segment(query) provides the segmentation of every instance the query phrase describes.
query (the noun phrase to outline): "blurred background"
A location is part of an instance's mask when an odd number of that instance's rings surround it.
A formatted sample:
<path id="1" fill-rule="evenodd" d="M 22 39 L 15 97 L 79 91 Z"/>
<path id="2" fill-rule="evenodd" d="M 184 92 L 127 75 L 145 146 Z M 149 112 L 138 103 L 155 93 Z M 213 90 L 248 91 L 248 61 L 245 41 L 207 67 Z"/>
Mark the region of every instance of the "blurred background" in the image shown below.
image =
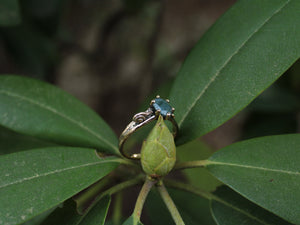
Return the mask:
<path id="1" fill-rule="evenodd" d="M 164 0 L 68 0 L 2 0 L 0 11 L 0 74 L 15 74 L 37 78 L 56 85 L 72 94 L 98 112 L 112 128 L 119 135 L 143 102 L 158 94 L 166 98 L 172 83 L 185 57 L 202 35 L 235 1 L 231 0 Z M 203 138 L 214 149 L 218 149 L 237 140 L 263 135 L 299 132 L 300 116 L 299 110 L 300 82 L 300 63 L 297 62 L 273 85 L 248 107 L 232 119 Z"/>
<path id="2" fill-rule="evenodd" d="M 111 126 L 118 136 L 130 121 L 135 113 L 146 109 L 149 102 L 155 95 L 159 94 L 166 99 L 173 81 L 184 59 L 206 30 L 229 8 L 234 4 L 236 0 L 87 0 L 0 0 L 0 74 L 14 74 L 36 78 L 53 84 L 63 89 L 79 99 L 92 108 Z M 241 112 L 220 127 L 198 140 L 178 149 L 178 157 L 182 160 L 205 159 L 218 149 L 240 140 L 259 136 L 300 132 L 300 61 L 298 61 L 277 81 Z M 195 185 L 212 190 L 217 184 L 203 184 L 210 179 L 208 174 L 200 169 L 185 174 L 186 178 Z M 134 204 L 139 186 L 126 193 L 126 203 Z M 162 208 L 157 206 L 157 196 L 153 201 L 148 203 L 153 208 L 147 213 L 162 213 Z M 178 205 L 187 203 L 176 194 Z M 195 179 L 201 172 L 204 180 Z M 127 207 L 127 213 L 129 216 L 133 207 Z M 197 210 L 194 216 L 200 216 Z M 202 215 L 210 215 L 208 211 Z"/>

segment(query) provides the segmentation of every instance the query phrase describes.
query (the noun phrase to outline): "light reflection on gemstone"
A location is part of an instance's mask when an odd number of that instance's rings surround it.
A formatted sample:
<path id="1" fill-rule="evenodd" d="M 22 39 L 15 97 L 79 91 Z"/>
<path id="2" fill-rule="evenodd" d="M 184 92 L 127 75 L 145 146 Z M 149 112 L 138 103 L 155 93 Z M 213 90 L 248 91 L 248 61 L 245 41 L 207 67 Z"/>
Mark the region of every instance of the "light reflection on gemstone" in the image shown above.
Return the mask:
<path id="1" fill-rule="evenodd" d="M 152 106 L 155 111 L 156 111 L 160 110 L 160 114 L 164 117 L 166 117 L 168 113 L 172 114 L 172 108 L 169 103 L 165 100 L 161 98 L 156 98 L 155 101 Z"/>

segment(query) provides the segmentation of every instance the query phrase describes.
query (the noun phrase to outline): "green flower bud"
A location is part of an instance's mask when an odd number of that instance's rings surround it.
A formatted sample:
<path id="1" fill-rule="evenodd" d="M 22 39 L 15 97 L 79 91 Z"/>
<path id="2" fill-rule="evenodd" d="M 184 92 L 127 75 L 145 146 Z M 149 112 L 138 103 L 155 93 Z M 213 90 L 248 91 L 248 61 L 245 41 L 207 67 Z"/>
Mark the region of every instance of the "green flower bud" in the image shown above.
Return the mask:
<path id="1" fill-rule="evenodd" d="M 152 177 L 159 177 L 167 175 L 171 171 L 175 164 L 176 160 L 176 149 L 173 136 L 164 122 L 163 117 L 160 115 L 156 124 L 144 142 L 142 147 L 141 154 L 141 162 L 144 172 Z"/>

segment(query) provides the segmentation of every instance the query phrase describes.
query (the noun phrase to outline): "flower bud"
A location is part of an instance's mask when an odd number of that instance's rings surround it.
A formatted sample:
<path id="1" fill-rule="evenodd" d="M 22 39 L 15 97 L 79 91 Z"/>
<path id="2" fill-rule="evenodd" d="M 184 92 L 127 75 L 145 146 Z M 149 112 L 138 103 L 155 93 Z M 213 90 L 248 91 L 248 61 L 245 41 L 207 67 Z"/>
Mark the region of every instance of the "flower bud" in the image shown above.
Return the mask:
<path id="1" fill-rule="evenodd" d="M 173 136 L 164 122 L 163 117 L 159 116 L 156 124 L 144 142 L 142 147 L 141 154 L 141 162 L 144 172 L 152 177 L 159 177 L 167 175 L 171 171 L 175 164 L 176 160 L 176 149 Z"/>

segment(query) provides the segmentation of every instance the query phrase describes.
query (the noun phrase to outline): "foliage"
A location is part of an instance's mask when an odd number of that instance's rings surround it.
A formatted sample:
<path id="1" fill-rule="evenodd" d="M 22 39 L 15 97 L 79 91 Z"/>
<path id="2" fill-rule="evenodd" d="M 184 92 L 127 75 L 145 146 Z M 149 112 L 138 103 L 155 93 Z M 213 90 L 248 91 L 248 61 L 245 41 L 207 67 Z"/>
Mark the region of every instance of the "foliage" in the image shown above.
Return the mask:
<path id="1" fill-rule="evenodd" d="M 165 221 L 171 221 L 155 190 L 160 194 L 176 224 L 183 224 L 182 219 L 187 224 L 214 224 L 213 220 L 218 224 L 300 224 L 299 204 L 300 200 L 300 177 L 299 158 L 300 134 L 289 134 L 259 137 L 235 143 L 212 154 L 197 138 L 220 126 L 244 108 L 281 76 L 300 56 L 300 21 L 299 16 L 300 4 L 298 0 L 251 1 L 241 0 L 225 13 L 205 34 L 187 57 L 171 89 L 170 101 L 176 109 L 176 117 L 179 127 L 179 134 L 175 141 L 178 147 L 177 161 L 171 173 L 181 169 L 196 168 L 195 172 L 183 171 L 188 182 L 179 181 L 171 177 L 146 178 L 139 161 L 124 159 L 119 152 L 117 137 L 103 119 L 86 106 L 70 95 L 49 84 L 29 78 L 12 75 L 4 75 L 0 77 L 0 186 L 0 224 L 104 224 L 112 196 L 116 193 L 123 194 L 125 189 L 145 182 L 138 197 L 133 213 L 123 224 L 141 224 L 140 215 L 145 201 L 150 219 L 155 224 Z M 17 1 L 2 1 L 7 16 L 1 12 L 0 26 L 8 26 L 19 22 Z M 123 220 L 121 207 L 115 207 L 114 214 L 115 224 Z M 296 99 L 296 110 L 300 109 Z M 145 200 L 150 191 L 149 200 Z M 170 188 L 170 195 L 165 187 Z M 222 181 L 223 186 L 217 188 Z M 186 149 L 188 156 L 183 153 Z"/>

